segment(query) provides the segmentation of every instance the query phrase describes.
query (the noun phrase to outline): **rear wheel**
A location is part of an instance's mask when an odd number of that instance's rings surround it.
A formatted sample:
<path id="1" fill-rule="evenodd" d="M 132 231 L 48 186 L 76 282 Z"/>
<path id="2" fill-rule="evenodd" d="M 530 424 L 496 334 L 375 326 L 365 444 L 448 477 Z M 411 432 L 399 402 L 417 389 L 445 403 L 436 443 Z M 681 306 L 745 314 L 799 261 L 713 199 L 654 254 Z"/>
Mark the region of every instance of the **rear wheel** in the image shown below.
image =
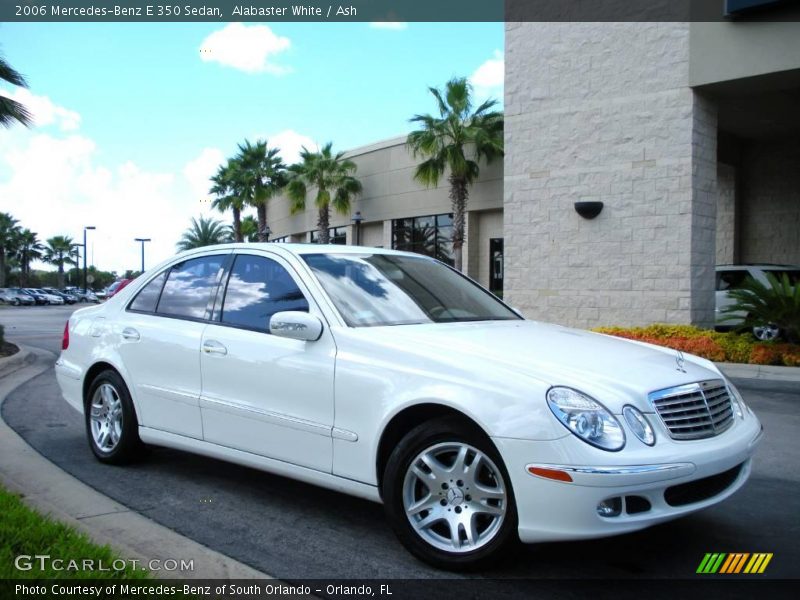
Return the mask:
<path id="1" fill-rule="evenodd" d="M 111 370 L 107 370 L 100 373 L 91 384 L 85 402 L 85 415 L 87 435 L 90 447 L 97 458 L 102 462 L 113 464 L 122 464 L 140 457 L 143 447 L 138 435 L 138 423 L 130 395 L 125 384 L 119 374 Z"/>
<path id="2" fill-rule="evenodd" d="M 421 425 L 405 436 L 389 458 L 383 479 L 383 497 L 386 511 L 397 536 L 410 552 L 420 559 L 436 567 L 452 570 L 467 570 L 485 566 L 497 560 L 509 545 L 516 540 L 517 519 L 513 493 L 503 462 L 493 445 L 485 435 L 457 419 L 443 418 Z"/>

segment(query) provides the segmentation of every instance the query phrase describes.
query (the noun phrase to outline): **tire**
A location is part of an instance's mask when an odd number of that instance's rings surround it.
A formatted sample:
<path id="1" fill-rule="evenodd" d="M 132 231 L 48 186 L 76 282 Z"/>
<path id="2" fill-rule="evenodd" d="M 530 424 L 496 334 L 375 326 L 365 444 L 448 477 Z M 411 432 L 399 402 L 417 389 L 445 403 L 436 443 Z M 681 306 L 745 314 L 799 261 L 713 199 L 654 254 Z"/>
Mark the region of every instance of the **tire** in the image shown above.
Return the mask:
<path id="1" fill-rule="evenodd" d="M 12 305 L 15 306 L 20 306 L 21 302 L 20 300 L 16 299 L 12 301 Z"/>
<path id="2" fill-rule="evenodd" d="M 399 540 L 417 558 L 437 568 L 456 571 L 467 571 L 491 565 L 513 544 L 518 542 L 516 505 L 509 477 L 499 453 L 484 433 L 458 419 L 448 417 L 433 420 L 416 427 L 402 439 L 390 456 L 384 472 L 382 491 L 386 514 Z M 480 464 L 475 471 L 476 459 Z"/>
<path id="3" fill-rule="evenodd" d="M 143 445 L 138 435 L 138 422 L 129 392 L 124 382 L 118 373 L 112 370 L 105 370 L 94 379 L 84 400 L 86 432 L 90 448 L 99 461 L 110 464 L 124 464 L 140 458 L 143 453 Z"/>

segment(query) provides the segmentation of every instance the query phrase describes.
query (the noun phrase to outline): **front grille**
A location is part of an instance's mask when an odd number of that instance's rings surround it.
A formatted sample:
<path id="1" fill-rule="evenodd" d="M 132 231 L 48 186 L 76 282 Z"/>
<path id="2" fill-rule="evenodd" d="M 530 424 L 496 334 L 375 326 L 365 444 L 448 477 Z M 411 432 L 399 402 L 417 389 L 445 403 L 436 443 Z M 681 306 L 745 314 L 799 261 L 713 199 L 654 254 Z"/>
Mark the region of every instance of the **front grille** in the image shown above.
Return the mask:
<path id="1" fill-rule="evenodd" d="M 743 462 L 728 471 L 690 482 L 667 488 L 664 493 L 665 501 L 671 506 L 681 506 L 703 501 L 721 493 L 730 487 L 738 478 L 744 464 Z"/>
<path id="2" fill-rule="evenodd" d="M 722 380 L 710 380 L 656 391 L 649 394 L 649 399 L 673 439 L 678 440 L 690 440 L 712 437 L 725 431 L 733 424 L 734 416 L 728 389 Z"/>

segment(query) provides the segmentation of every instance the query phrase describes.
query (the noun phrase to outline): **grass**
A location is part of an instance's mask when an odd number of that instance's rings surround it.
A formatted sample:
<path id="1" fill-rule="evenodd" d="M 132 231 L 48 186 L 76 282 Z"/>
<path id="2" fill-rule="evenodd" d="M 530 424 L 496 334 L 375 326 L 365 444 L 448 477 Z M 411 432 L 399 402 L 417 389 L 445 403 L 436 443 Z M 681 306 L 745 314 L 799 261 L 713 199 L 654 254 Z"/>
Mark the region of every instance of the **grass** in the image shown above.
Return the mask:
<path id="1" fill-rule="evenodd" d="M 5 579 L 147 579 L 151 576 L 140 567 L 135 570 L 128 563 L 123 571 L 111 569 L 111 565 L 122 558 L 109 547 L 95 544 L 84 534 L 68 526 L 42 515 L 26 506 L 18 495 L 12 494 L 0 486 L 0 580 Z M 20 556 L 46 555 L 50 557 L 43 570 L 39 561 L 31 559 L 31 570 L 20 570 L 15 567 L 15 560 Z M 79 566 L 84 560 L 92 560 L 94 565 L 102 564 L 107 570 L 74 570 L 66 568 L 70 560 L 77 561 Z M 52 567 L 52 559 L 62 559 L 65 569 L 61 570 Z"/>

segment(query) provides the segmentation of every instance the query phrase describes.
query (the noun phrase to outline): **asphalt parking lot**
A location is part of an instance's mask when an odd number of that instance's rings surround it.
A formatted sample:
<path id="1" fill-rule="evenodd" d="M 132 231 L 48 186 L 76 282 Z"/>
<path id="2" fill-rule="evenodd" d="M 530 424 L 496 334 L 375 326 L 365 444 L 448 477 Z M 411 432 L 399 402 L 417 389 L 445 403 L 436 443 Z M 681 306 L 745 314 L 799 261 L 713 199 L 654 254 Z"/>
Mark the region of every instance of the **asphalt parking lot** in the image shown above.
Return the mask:
<path id="1" fill-rule="evenodd" d="M 4 404 L 2 418 L 39 452 L 71 474 L 114 499 L 199 542 L 280 579 L 335 578 L 415 578 L 465 577 L 439 572 L 413 559 L 396 541 L 383 515 L 381 506 L 280 477 L 176 451 L 154 448 L 145 461 L 129 467 L 105 466 L 94 460 L 85 440 L 82 419 L 61 399 L 52 370 L 48 371 L 14 391 Z M 773 552 L 774 557 L 762 579 L 796 579 L 800 573 L 800 484 L 800 446 L 797 442 L 800 425 L 800 386 L 796 383 L 736 380 L 746 400 L 763 422 L 767 434 L 754 463 L 752 478 L 743 490 L 718 506 L 674 522 L 629 535 L 591 541 L 523 546 L 495 569 L 468 577 L 506 579 L 504 590 L 510 598 L 530 595 L 530 580 L 590 578 L 633 579 L 698 579 L 695 570 L 706 552 Z M 75 306 L 0 309 L 0 319 L 10 339 L 58 353 L 64 322 Z"/>

